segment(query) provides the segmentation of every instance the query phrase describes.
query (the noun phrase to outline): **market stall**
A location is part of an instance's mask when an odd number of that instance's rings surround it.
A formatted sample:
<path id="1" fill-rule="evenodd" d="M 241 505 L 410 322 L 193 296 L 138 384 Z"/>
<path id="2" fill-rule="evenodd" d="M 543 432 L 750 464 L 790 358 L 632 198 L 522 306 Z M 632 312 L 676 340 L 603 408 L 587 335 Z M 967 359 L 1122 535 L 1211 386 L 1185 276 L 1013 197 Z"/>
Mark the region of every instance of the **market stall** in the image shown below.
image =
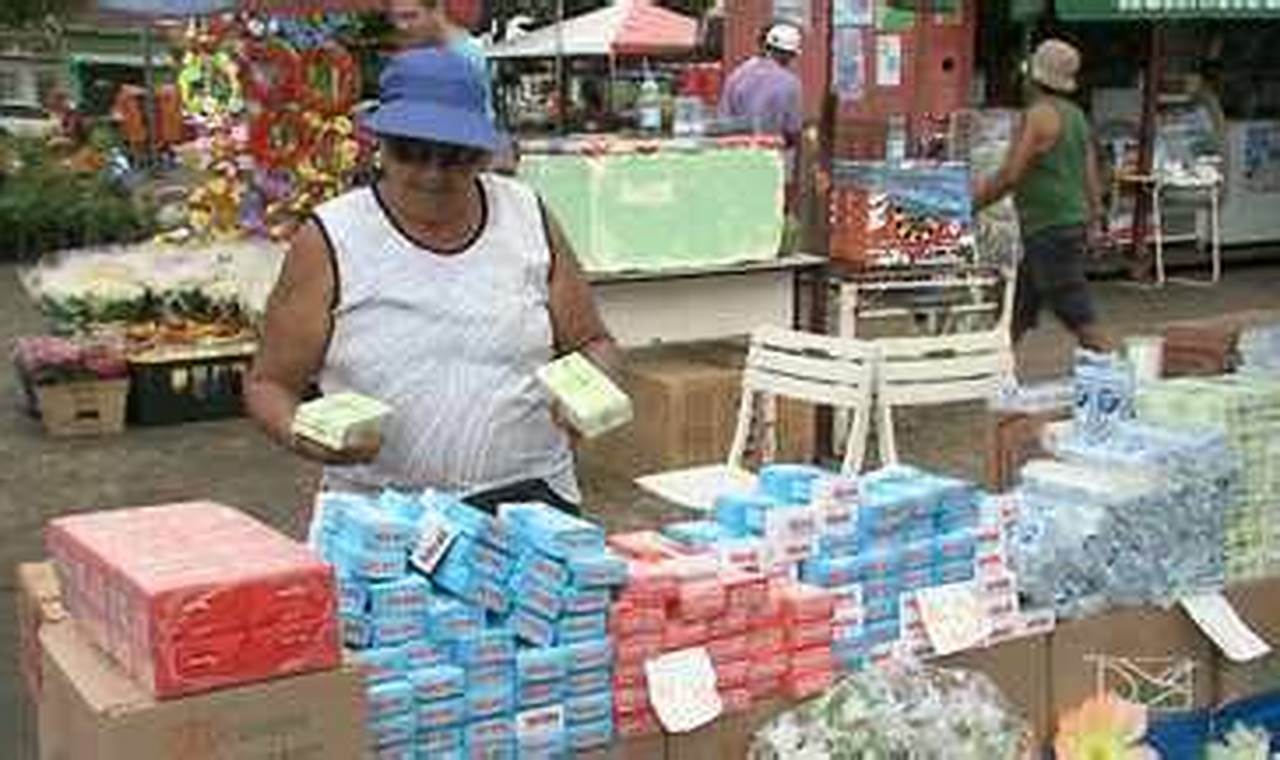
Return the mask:
<path id="1" fill-rule="evenodd" d="M 1126 746 L 1152 746 L 1168 757 L 1195 757 L 1208 745 L 1268 744 L 1276 732 L 1274 671 L 1276 564 L 1274 446 L 1280 412 L 1280 325 L 1273 320 L 1243 331 L 1237 374 L 1163 379 L 1142 349 L 1125 358 L 1080 355 L 1070 382 L 1068 419 L 1046 438 L 1047 454 L 1021 465 L 1016 489 L 996 495 L 962 480 L 902 465 L 845 478 L 807 465 L 770 464 L 693 518 L 608 534 L 597 522 L 536 504 L 506 505 L 491 515 L 445 493 L 324 494 L 308 550 L 228 507 L 201 503 L 85 514 L 53 520 L 45 536 L 53 567 L 21 569 L 24 668 L 45 714 L 43 742 L 75 749 L 85 731 L 127 754 L 143 742 L 194 741 L 162 718 L 175 712 L 213 726 L 206 746 L 243 752 L 269 741 L 315 741 L 317 758 L 457 752 L 518 757 L 603 752 L 622 757 L 762 757 L 831 756 L 829 741 L 868 752 L 945 747 L 957 758 L 1019 757 L 1049 743 L 1070 759 L 1104 735 Z M 87 589 L 125 586 L 148 627 L 124 630 Z M 87 702 L 80 696 L 105 678 L 111 697 Z M 147 543 L 149 554 L 123 551 L 122 534 Z M 202 579 L 195 598 L 184 584 L 192 572 Z M 265 720 L 261 731 L 222 729 Z"/>

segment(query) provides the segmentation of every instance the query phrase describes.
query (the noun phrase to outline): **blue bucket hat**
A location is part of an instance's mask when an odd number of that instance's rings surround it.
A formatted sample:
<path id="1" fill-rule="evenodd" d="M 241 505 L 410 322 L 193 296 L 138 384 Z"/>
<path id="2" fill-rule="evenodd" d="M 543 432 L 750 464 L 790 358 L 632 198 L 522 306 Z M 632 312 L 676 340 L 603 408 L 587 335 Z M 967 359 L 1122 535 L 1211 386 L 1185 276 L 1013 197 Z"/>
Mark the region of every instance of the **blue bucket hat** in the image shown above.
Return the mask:
<path id="1" fill-rule="evenodd" d="M 489 106 L 484 87 L 473 64 L 458 54 L 442 48 L 429 47 L 398 54 L 389 62 L 380 78 L 380 104 L 366 119 L 365 125 L 377 135 L 420 139 L 493 151 L 499 144 L 497 131 L 488 113 Z"/>

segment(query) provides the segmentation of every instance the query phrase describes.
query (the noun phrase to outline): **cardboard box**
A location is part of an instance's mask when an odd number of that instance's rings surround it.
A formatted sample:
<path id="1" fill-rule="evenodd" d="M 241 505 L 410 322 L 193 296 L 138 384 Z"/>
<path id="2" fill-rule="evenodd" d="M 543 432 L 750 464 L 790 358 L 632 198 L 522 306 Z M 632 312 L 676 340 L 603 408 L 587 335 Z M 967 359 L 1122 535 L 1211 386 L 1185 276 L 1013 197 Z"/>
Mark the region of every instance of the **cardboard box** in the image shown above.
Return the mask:
<path id="1" fill-rule="evenodd" d="M 993 492 L 1002 493 L 1011 489 L 1017 482 L 1022 466 L 1033 459 L 1046 455 L 1042 439 L 1045 427 L 1052 422 L 1068 418 L 1070 410 L 1059 410 L 1035 413 L 992 410 L 988 414 L 988 434 L 986 476 L 987 486 Z"/>
<path id="2" fill-rule="evenodd" d="M 737 714 L 722 716 L 712 724 L 687 734 L 667 734 L 666 739 L 666 760 L 704 760 L 708 758 L 746 758 L 755 733 L 771 719 L 796 705 L 780 699 L 767 699 L 754 704 L 750 710 Z"/>
<path id="3" fill-rule="evenodd" d="M 633 402 L 635 420 L 622 430 L 582 444 L 579 453 L 583 465 L 629 479 L 646 474 L 685 467 L 723 462 L 728 455 L 736 425 L 741 386 L 741 360 L 735 365 L 732 350 L 714 351 L 695 346 L 631 352 L 621 383 Z M 784 399 L 779 404 L 776 462 L 806 462 L 812 460 L 815 431 L 815 411 L 811 405 Z"/>
<path id="4" fill-rule="evenodd" d="M 964 669 L 984 673 L 992 680 L 1012 706 L 1030 724 L 1036 746 L 1041 746 L 1052 738 L 1054 723 L 1049 703 L 1050 687 L 1050 634 L 1013 639 L 990 647 L 962 652 L 939 659 L 931 664 L 941 667 Z"/>
<path id="5" fill-rule="evenodd" d="M 1245 663 L 1233 662 L 1215 650 L 1217 677 L 1216 702 L 1220 705 L 1233 701 L 1280 689 L 1280 652 L 1275 651 L 1259 659 Z M 1271 578 L 1252 582 L 1235 584 L 1224 593 L 1242 619 L 1264 640 L 1274 648 L 1280 649 L 1280 579 Z"/>
<path id="6" fill-rule="evenodd" d="M 18 649 L 19 671 L 24 681 L 28 698 L 32 705 L 39 704 L 42 681 L 42 662 L 39 638 L 39 632 L 43 625 L 65 619 L 67 614 L 61 603 L 58 581 L 52 565 L 47 562 L 37 563 L 25 563 L 18 565 L 16 574 L 18 591 L 16 601 L 16 615 L 18 627 Z"/>
<path id="7" fill-rule="evenodd" d="M 365 745 L 362 677 L 355 669 L 345 668 L 287 678 L 158 703 L 77 631 L 70 620 L 43 626 L 39 635 L 43 656 L 45 682 L 39 713 L 41 760 L 213 760 L 223 758 L 249 760 L 288 757 L 341 760 L 361 757 Z"/>
<path id="8" fill-rule="evenodd" d="M 1060 622 L 1052 635 L 1050 667 L 1051 698 L 1049 703 L 1053 721 L 1065 711 L 1075 708 L 1092 695 L 1105 691 L 1146 705 L 1153 710 L 1175 710 L 1205 707 L 1211 703 L 1215 692 L 1215 656 L 1212 645 L 1180 609 L 1133 608 L 1115 611 L 1082 620 Z"/>

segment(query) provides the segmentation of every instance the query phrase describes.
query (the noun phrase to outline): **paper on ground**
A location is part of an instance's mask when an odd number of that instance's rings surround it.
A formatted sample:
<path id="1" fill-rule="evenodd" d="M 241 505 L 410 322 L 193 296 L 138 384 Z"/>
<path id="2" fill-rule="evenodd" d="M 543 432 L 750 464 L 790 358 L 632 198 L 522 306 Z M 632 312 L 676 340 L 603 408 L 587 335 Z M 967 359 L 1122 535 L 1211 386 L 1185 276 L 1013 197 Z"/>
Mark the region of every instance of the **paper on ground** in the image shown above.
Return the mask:
<path id="1" fill-rule="evenodd" d="M 756 476 L 748 471 L 723 465 L 709 465 L 642 476 L 634 481 L 637 486 L 665 500 L 699 511 L 713 511 L 716 498 L 727 493 L 754 491 L 757 481 Z"/>
<path id="2" fill-rule="evenodd" d="M 1229 659 L 1235 662 L 1244 662 L 1256 659 L 1271 652 L 1271 647 L 1256 634 L 1240 617 L 1229 601 L 1220 593 L 1194 595 L 1181 599 L 1180 604 L 1205 635 L 1213 641 Z"/>
<path id="3" fill-rule="evenodd" d="M 716 675 L 710 655 L 704 647 L 698 647 L 669 653 L 645 662 L 649 699 L 654 711 L 664 728 L 671 733 L 689 732 L 715 720 L 723 711 L 723 704 L 717 689 Z"/>

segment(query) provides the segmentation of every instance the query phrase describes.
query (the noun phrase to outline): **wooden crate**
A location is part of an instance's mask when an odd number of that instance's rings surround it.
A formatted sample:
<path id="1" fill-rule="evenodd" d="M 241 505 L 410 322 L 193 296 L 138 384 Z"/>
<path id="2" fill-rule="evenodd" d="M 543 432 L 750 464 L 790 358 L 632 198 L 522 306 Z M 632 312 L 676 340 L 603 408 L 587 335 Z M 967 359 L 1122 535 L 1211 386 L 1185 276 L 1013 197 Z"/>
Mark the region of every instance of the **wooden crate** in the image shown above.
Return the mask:
<path id="1" fill-rule="evenodd" d="M 50 435 L 59 437 L 92 436 L 121 433 L 125 427 L 125 414 L 130 383 L 127 379 L 118 380 L 90 381 L 37 386 L 36 390 L 41 416 L 46 430 Z"/>

